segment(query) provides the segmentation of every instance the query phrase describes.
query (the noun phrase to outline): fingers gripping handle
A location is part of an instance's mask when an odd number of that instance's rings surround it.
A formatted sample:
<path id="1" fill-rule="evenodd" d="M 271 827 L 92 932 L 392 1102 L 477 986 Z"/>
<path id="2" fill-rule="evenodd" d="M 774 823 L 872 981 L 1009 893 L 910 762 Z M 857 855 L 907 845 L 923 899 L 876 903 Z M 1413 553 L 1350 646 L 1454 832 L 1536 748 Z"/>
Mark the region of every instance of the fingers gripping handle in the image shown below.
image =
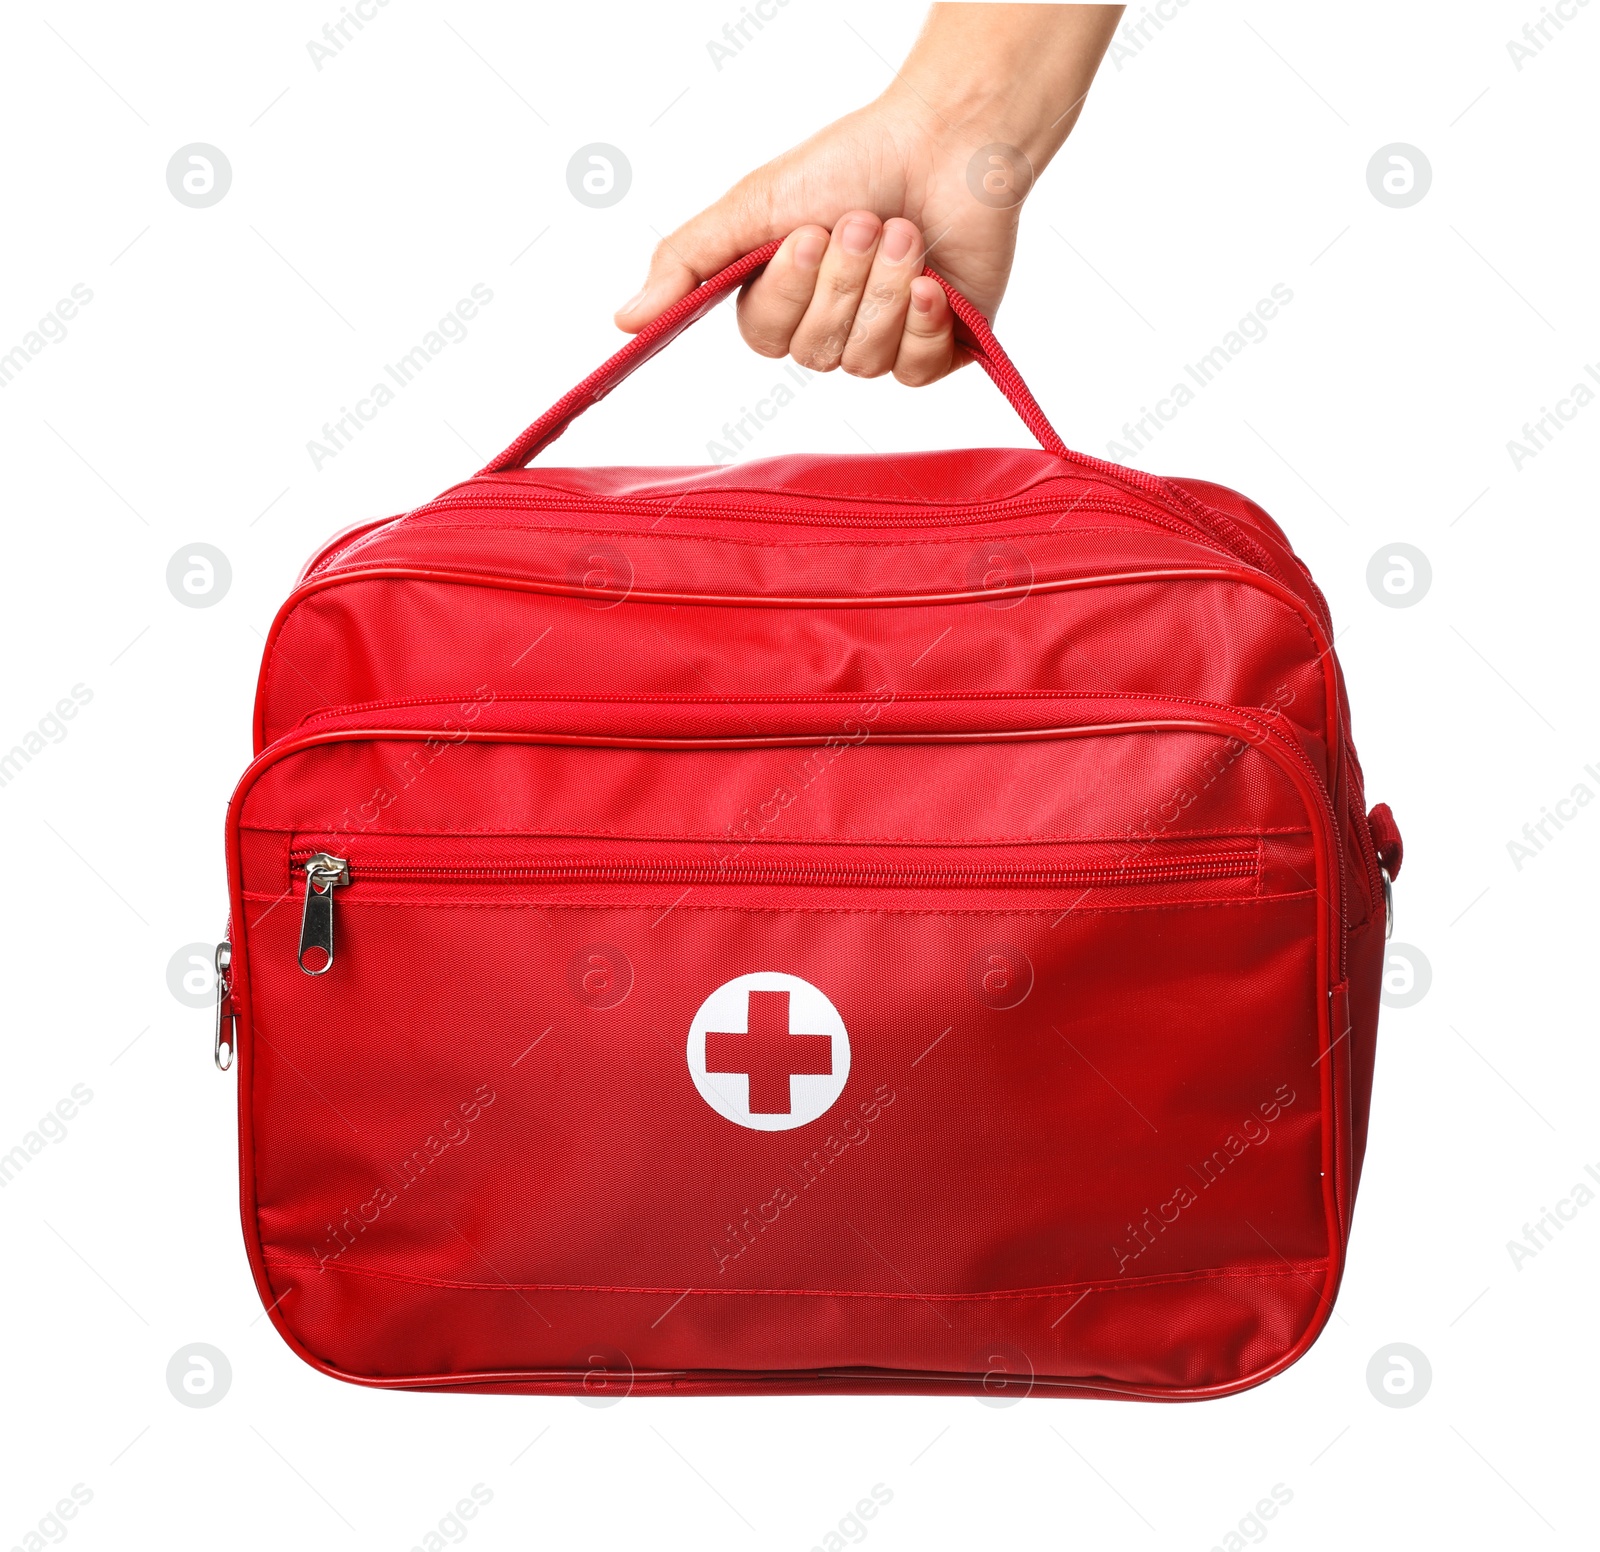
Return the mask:
<path id="1" fill-rule="evenodd" d="M 770 261 L 781 245 L 775 240 L 741 258 L 685 296 L 638 333 L 630 342 L 558 401 L 478 473 L 484 476 L 521 468 L 561 434 L 578 417 Z M 1044 449 L 1060 456 L 1071 456 L 976 307 L 930 267 L 922 272 L 943 287 L 957 321 L 961 342 L 1009 401 Z"/>

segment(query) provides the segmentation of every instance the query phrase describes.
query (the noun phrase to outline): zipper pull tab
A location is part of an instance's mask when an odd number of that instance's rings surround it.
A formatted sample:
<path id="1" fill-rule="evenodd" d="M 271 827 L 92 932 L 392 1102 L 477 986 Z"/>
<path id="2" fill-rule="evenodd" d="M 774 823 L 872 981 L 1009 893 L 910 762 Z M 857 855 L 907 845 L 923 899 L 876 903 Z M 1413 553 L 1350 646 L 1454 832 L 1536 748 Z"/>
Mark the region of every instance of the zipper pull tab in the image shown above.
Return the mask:
<path id="1" fill-rule="evenodd" d="M 223 940 L 216 947 L 214 959 L 217 1001 L 214 1043 L 214 1062 L 218 1070 L 225 1072 L 231 1068 L 235 1059 L 237 1040 L 237 1018 L 231 998 L 231 979 L 229 972 L 231 961 L 231 944 Z"/>
<path id="2" fill-rule="evenodd" d="M 332 967 L 334 959 L 334 888 L 350 884 L 349 862 L 325 852 L 318 852 L 304 863 L 307 880 L 298 961 L 303 972 L 312 976 L 324 974 Z"/>

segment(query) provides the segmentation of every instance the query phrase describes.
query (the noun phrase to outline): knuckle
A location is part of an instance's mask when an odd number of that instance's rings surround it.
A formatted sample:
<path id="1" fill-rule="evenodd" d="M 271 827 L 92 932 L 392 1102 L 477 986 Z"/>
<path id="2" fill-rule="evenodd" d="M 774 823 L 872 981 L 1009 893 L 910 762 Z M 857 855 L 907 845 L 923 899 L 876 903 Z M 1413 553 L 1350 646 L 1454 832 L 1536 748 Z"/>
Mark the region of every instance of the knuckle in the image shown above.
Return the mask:
<path id="1" fill-rule="evenodd" d="M 814 292 L 814 283 L 810 277 L 793 270 L 785 270 L 775 278 L 775 288 L 778 295 L 787 303 L 802 306 L 809 302 Z"/>
<path id="2" fill-rule="evenodd" d="M 676 269 L 683 265 L 679 249 L 668 237 L 661 240 L 652 251 L 649 268 L 651 275 Z"/>
<path id="3" fill-rule="evenodd" d="M 813 371 L 824 372 L 835 370 L 840 364 L 841 353 L 832 341 L 825 340 L 812 344 L 801 344 L 797 342 L 792 348 L 793 357 L 801 365 Z"/>

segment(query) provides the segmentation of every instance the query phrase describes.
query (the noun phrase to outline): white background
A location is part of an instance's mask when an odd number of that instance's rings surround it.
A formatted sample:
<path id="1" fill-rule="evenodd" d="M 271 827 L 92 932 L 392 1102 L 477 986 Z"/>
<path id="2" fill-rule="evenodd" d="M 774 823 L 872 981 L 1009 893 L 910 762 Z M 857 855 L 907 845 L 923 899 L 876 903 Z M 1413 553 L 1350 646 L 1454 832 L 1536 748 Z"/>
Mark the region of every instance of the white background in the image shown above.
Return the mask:
<path id="1" fill-rule="evenodd" d="M 1519 73 L 1505 48 L 1539 6 L 1191 5 L 1099 81 L 1078 131 L 1034 194 L 998 332 L 1068 440 L 1097 452 L 1279 282 L 1294 301 L 1139 461 L 1243 488 L 1281 519 L 1331 599 L 1372 798 L 1391 802 L 1408 840 L 1397 932 L 1432 963 L 1428 995 L 1383 1017 L 1370 1149 L 1339 1313 L 1308 1358 L 1260 1390 L 1201 1406 L 910 1398 L 623 1401 L 391 1394 L 338 1385 L 299 1363 L 260 1314 L 237 1227 L 233 1082 L 211 1069 L 209 1019 L 168 992 L 168 960 L 222 925 L 224 801 L 244 763 L 261 637 L 304 556 L 341 525 L 411 507 L 469 471 L 616 346 L 610 311 L 637 288 L 652 243 L 750 167 L 878 92 L 913 38 L 920 7 L 795 0 L 720 73 L 706 50 L 738 4 L 545 7 L 394 0 L 319 73 L 304 46 L 337 5 L 8 6 L 0 26 L 1 352 L 79 282 L 95 299 L 0 394 L 4 561 L 2 749 L 22 739 L 78 683 L 93 699 L 0 793 L 6 880 L 1 1152 L 81 1082 L 94 1098 L 0 1193 L 5 1360 L 0 1547 L 19 1541 L 75 1482 L 95 1494 L 67 1529 L 74 1546 L 411 1547 L 477 1482 L 495 1495 L 469 1527 L 472 1545 L 814 1546 L 876 1482 L 894 1497 L 868 1528 L 872 1546 L 1215 1546 L 1277 1482 L 1294 1495 L 1266 1531 L 1277 1547 L 1579 1545 L 1591 1537 L 1600 1202 L 1517 1270 L 1506 1243 L 1600 1162 L 1592 973 L 1600 806 L 1587 808 L 1519 871 L 1506 844 L 1600 765 L 1594 698 L 1595 405 L 1518 472 L 1505 444 L 1598 362 L 1594 159 L 1600 5 L 1582 11 Z M 779 370 L 740 348 L 724 310 L 591 415 L 558 448 L 567 462 L 705 462 L 705 445 Z M 765 432 L 761 451 L 1015 443 L 1023 432 L 984 378 L 971 370 L 933 390 L 819 379 Z M 319 474 L 305 445 L 477 282 L 495 293 L 469 333 Z M 615 208 L 592 211 L 567 193 L 566 160 L 593 140 L 624 148 L 634 186 Z M 187 209 L 167 191 L 167 160 L 193 140 L 223 148 L 234 185 L 213 208 Z M 214 1408 L 178 1406 L 163 1378 L 171 1355 L 197 1341 L 229 1355 L 233 1386 Z M 233 584 L 215 608 L 182 608 L 164 582 L 170 556 L 200 540 L 229 557 Z M 1367 190 L 1368 158 L 1396 140 L 1422 148 L 1434 173 L 1426 199 L 1391 210 Z M 1364 1380 L 1373 1353 L 1403 1341 L 1429 1356 L 1433 1388 L 1410 1409 L 1380 1406 Z M 1426 553 L 1434 581 L 1414 608 L 1385 608 L 1366 587 L 1368 559 L 1397 540 Z"/>

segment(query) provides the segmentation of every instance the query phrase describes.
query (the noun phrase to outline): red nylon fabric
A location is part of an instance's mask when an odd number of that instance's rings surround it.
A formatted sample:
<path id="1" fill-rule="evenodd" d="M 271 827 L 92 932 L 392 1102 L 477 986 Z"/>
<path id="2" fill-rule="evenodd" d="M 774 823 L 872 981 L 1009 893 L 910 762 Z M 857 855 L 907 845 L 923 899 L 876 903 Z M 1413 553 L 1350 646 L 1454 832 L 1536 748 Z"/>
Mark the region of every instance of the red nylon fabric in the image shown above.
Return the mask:
<path id="1" fill-rule="evenodd" d="M 319 552 L 273 626 L 259 679 L 255 758 L 229 806 L 232 971 L 225 1014 L 237 1022 L 242 1223 L 262 1301 L 293 1350 L 330 1375 L 378 1386 L 524 1392 L 1050 1394 L 1199 1400 L 1259 1383 L 1304 1353 L 1328 1317 L 1343 1265 L 1366 1134 L 1385 923 L 1379 864 L 1398 870 L 1400 838 L 1383 804 L 1368 815 L 1325 603 L 1275 523 L 1236 492 L 1115 469 L 1064 449 L 977 312 L 952 295 L 966 338 L 1046 449 L 775 459 L 728 469 L 520 469 L 569 421 L 771 256 L 768 248 L 709 281 L 555 406 L 486 471 L 404 517 L 356 526 Z M 330 856 L 336 879 L 314 895 L 307 874 Z"/>
<path id="2" fill-rule="evenodd" d="M 1392 879 L 1398 877 L 1403 860 L 1403 842 L 1392 812 L 1387 804 L 1379 803 L 1374 806 L 1367 817 L 1378 859 Z"/>

